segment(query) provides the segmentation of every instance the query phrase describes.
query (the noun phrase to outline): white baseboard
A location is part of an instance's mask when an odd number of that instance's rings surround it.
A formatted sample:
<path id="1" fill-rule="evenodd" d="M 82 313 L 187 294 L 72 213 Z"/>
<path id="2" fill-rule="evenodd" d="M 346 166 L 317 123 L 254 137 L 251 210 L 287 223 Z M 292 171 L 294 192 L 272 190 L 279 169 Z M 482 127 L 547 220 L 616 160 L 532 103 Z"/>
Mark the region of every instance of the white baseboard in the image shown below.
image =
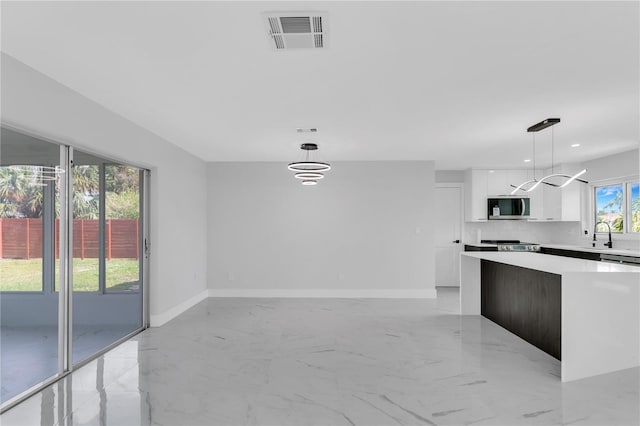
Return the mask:
<path id="1" fill-rule="evenodd" d="M 437 293 L 435 289 L 398 289 L 390 290 L 368 289 L 238 289 L 228 288 L 226 289 L 209 289 L 209 297 L 237 297 L 266 298 L 367 298 L 390 299 L 433 299 L 437 297 Z"/>
<path id="2" fill-rule="evenodd" d="M 159 327 L 165 324 L 174 318 L 181 314 L 195 305 L 209 297 L 210 290 L 205 290 L 193 297 L 161 313 L 156 315 L 152 314 L 150 316 L 150 327 Z"/>

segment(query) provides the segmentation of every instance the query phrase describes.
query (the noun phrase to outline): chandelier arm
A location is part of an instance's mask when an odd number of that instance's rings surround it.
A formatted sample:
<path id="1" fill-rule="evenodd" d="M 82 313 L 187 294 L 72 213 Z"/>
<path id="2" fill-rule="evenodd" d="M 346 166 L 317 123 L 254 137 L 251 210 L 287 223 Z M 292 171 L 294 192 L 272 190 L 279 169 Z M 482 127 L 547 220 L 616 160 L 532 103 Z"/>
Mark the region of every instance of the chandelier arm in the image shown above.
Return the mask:
<path id="1" fill-rule="evenodd" d="M 525 192 L 530 192 L 539 186 L 539 184 L 544 183 L 548 185 L 556 187 L 563 188 L 575 180 L 580 176 L 586 172 L 586 168 L 574 175 L 568 175 L 563 173 L 551 174 L 544 177 Z M 546 180 L 555 177 L 562 177 L 568 179 L 563 184 L 559 185 L 548 182 Z"/>
<path id="2" fill-rule="evenodd" d="M 565 187 L 572 182 L 585 173 L 588 170 L 584 169 L 574 175 L 569 177 L 569 178 L 565 183 L 560 186 L 560 188 L 564 188 Z"/>
<path id="3" fill-rule="evenodd" d="M 510 185 L 515 188 L 510 194 L 511 195 L 515 195 L 515 194 L 518 190 L 522 190 L 526 192 L 529 192 L 525 189 L 522 188 L 525 186 L 533 182 L 538 182 L 534 179 L 532 180 L 526 181 L 517 186 Z"/>
<path id="4" fill-rule="evenodd" d="M 526 192 L 530 192 L 536 189 L 542 182 L 543 181 L 536 181 L 536 183 L 532 186 L 529 188 L 524 191 Z"/>
<path id="5" fill-rule="evenodd" d="M 317 172 L 326 171 L 331 169 L 331 167 L 328 163 L 314 162 L 308 161 L 310 162 L 299 162 L 291 163 L 287 166 L 289 170 L 293 171 L 302 172 Z"/>
<path id="6" fill-rule="evenodd" d="M 65 170 L 57 166 L 32 165 L 10 165 L 9 168 L 10 169 L 18 172 L 34 174 L 32 173 L 38 173 L 51 175 L 55 175 L 65 173 Z"/>
<path id="7" fill-rule="evenodd" d="M 537 183 L 527 190 L 527 192 L 529 192 L 536 189 L 541 183 L 549 184 L 548 182 L 544 182 L 548 179 L 554 177 L 571 177 L 563 174 L 551 174 L 546 176 L 545 176 Z"/>

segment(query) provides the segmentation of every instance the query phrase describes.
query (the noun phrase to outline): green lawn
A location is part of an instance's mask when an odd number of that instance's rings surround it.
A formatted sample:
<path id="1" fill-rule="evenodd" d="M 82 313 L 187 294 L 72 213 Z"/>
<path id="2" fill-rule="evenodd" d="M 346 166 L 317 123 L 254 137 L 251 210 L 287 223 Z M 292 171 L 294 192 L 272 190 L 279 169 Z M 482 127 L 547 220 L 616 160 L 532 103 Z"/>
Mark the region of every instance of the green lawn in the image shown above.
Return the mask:
<path id="1" fill-rule="evenodd" d="M 42 291 L 42 259 L 32 259 L 28 260 L 16 259 L 0 259 L 0 291 Z M 107 291 L 137 291 L 139 287 L 139 264 L 137 259 L 113 259 L 106 262 L 106 283 Z M 98 291 L 98 259 L 73 259 L 73 281 L 74 291 Z M 57 285 L 58 266 L 56 262 L 56 289 Z"/>

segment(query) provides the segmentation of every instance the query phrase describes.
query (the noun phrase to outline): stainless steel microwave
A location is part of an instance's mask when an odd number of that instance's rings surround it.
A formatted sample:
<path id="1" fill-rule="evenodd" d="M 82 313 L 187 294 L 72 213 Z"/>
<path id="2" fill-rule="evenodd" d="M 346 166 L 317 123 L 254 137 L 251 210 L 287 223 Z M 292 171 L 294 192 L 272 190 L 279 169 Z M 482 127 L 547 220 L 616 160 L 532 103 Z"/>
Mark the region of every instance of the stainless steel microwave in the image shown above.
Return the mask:
<path id="1" fill-rule="evenodd" d="M 530 199 L 521 197 L 496 197 L 492 198 L 488 198 L 488 220 L 519 220 L 528 219 L 530 215 Z"/>

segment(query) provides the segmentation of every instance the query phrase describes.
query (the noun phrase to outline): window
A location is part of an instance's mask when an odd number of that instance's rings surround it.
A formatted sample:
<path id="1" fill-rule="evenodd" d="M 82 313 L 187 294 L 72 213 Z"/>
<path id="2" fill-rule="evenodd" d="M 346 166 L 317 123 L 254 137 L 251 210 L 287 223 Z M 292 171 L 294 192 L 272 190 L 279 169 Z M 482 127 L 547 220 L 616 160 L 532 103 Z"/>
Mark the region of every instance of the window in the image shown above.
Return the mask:
<path id="1" fill-rule="evenodd" d="M 73 179 L 73 220 L 72 224 L 73 230 L 73 292 L 98 292 L 100 287 L 100 269 L 99 265 L 100 257 L 99 245 L 100 233 L 100 210 L 102 202 L 100 182 L 101 168 L 92 161 L 86 159 L 78 158 L 72 167 Z"/>
<path id="2" fill-rule="evenodd" d="M 134 167 L 119 165 L 105 165 L 105 214 L 106 218 L 105 229 L 105 269 L 106 279 L 105 288 L 107 292 L 134 292 L 139 291 L 140 285 L 140 190 L 140 170 Z"/>
<path id="3" fill-rule="evenodd" d="M 44 232 L 43 227 L 44 189 L 46 185 L 42 179 L 43 174 L 41 166 L 14 166 L 20 169 L 4 166 L 0 168 L 0 277 L 0 291 L 17 292 L 43 292 L 43 262 Z"/>
<path id="4" fill-rule="evenodd" d="M 629 198 L 630 212 L 630 216 L 631 232 L 640 232 L 640 183 L 637 182 L 629 184 L 629 190 L 630 194 Z"/>
<path id="5" fill-rule="evenodd" d="M 612 233 L 635 233 L 640 232 L 640 183 L 636 181 L 627 181 L 594 187 L 595 215 L 595 225 L 596 232 L 608 232 L 610 227 Z"/>
<path id="6" fill-rule="evenodd" d="M 617 184 L 613 185 L 595 187 L 596 213 L 596 229 L 599 233 L 608 231 L 606 224 L 610 226 L 612 232 L 623 232 L 624 223 L 623 184 Z"/>
<path id="7" fill-rule="evenodd" d="M 73 195 L 73 292 L 124 292 L 131 293 L 140 291 L 141 275 L 141 264 L 140 249 L 141 245 L 140 198 L 141 170 L 134 167 L 107 163 L 100 159 L 76 150 L 77 159 L 72 169 L 74 190 Z M 58 279 L 58 262 L 56 262 L 55 278 Z M 57 281 L 54 291 L 58 291 Z"/>

